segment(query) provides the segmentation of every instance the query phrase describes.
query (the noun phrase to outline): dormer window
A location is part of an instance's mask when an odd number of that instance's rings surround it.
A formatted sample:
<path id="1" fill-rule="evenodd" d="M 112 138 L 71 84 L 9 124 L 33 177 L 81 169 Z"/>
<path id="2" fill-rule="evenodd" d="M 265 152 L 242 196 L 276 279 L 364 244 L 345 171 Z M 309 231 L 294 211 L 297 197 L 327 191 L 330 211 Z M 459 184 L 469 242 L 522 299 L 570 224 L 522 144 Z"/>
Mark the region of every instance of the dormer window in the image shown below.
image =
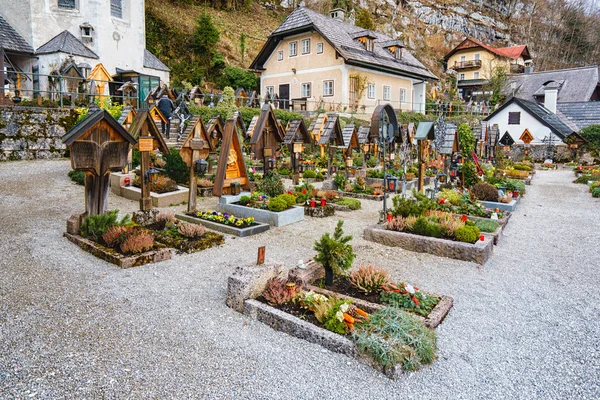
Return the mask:
<path id="1" fill-rule="evenodd" d="M 76 0 L 58 0 L 58 7 L 64 9 L 75 9 L 76 7 Z"/>
<path id="2" fill-rule="evenodd" d="M 372 32 L 367 30 L 363 30 L 355 33 L 352 35 L 353 39 L 357 40 L 361 43 L 362 43 L 366 50 L 372 52 L 374 51 L 374 41 L 376 38 L 375 34 Z"/>
<path id="3" fill-rule="evenodd" d="M 404 45 L 401 41 L 396 39 L 381 43 L 381 46 L 385 49 L 390 52 L 395 59 L 401 59 L 402 55 L 402 50 L 404 46 Z"/>

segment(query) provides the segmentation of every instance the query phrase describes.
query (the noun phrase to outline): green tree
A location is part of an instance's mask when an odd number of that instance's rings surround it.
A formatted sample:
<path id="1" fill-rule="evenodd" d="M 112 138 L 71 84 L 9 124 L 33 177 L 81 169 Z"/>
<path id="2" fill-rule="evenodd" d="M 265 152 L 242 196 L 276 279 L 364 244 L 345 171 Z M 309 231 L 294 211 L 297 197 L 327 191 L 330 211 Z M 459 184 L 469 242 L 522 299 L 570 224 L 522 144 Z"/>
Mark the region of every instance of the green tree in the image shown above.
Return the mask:
<path id="1" fill-rule="evenodd" d="M 240 37 L 240 43 L 241 59 L 242 63 L 244 62 L 244 58 L 246 49 L 246 41 L 247 37 L 245 33 L 242 33 Z"/>
<path id="2" fill-rule="evenodd" d="M 219 86 L 224 87 L 229 86 L 233 88 L 243 88 L 253 90 L 258 87 L 258 80 L 254 73 L 247 71 L 243 69 L 232 66 L 226 66 L 223 70 L 222 74 L 218 81 Z"/>
<path id="3" fill-rule="evenodd" d="M 352 266 L 352 262 L 355 257 L 352 247 L 348 242 L 352 239 L 352 236 L 345 236 L 342 229 L 343 221 L 339 219 L 332 238 L 327 232 L 322 236 L 320 240 L 315 242 L 314 249 L 319 253 L 313 258 L 322 264 L 326 273 L 326 285 L 330 287 L 333 283 L 333 275 L 341 275 Z"/>
<path id="4" fill-rule="evenodd" d="M 587 141 L 587 145 L 590 150 L 597 152 L 600 150 L 600 125 L 591 125 L 582 129 L 579 133 L 581 137 Z"/>
<path id="5" fill-rule="evenodd" d="M 373 30 L 375 27 L 374 23 L 368 10 L 364 8 L 360 8 L 360 9 L 356 16 L 355 23 L 356 26 L 364 28 L 364 29 Z"/>
<path id="6" fill-rule="evenodd" d="M 207 70 L 212 67 L 213 58 L 216 53 L 215 46 L 220 41 L 220 36 L 219 32 L 213 23 L 211 17 L 208 13 L 203 12 L 197 21 L 193 36 L 193 50 L 198 57 L 203 68 Z"/>
<path id="7" fill-rule="evenodd" d="M 484 85 L 484 91 L 491 92 L 489 100 L 493 108 L 495 105 L 504 101 L 506 96 L 502 92 L 507 82 L 507 74 L 505 68 L 501 66 L 498 66 L 493 69 L 491 76 L 486 85 Z"/>
<path id="8" fill-rule="evenodd" d="M 471 158 L 472 153 L 475 147 L 475 139 L 472 131 L 469 125 L 463 123 L 458 126 L 458 132 L 461 151 L 463 158 L 463 164 L 460 170 L 463 176 L 463 187 L 470 187 L 478 182 L 475 163 Z"/>

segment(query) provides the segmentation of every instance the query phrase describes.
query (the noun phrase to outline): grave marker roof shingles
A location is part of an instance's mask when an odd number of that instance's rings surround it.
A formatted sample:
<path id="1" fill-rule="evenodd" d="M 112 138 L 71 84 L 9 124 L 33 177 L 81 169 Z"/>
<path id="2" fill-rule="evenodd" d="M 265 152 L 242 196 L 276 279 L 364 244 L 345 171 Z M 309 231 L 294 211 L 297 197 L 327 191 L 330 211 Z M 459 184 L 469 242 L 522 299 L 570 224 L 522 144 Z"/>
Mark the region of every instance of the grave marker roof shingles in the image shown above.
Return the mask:
<path id="1" fill-rule="evenodd" d="M 60 52 L 95 59 L 99 59 L 99 57 L 82 42 L 73 35 L 69 31 L 65 30 L 57 35 L 41 46 L 36 50 L 36 54 L 46 54 Z"/>

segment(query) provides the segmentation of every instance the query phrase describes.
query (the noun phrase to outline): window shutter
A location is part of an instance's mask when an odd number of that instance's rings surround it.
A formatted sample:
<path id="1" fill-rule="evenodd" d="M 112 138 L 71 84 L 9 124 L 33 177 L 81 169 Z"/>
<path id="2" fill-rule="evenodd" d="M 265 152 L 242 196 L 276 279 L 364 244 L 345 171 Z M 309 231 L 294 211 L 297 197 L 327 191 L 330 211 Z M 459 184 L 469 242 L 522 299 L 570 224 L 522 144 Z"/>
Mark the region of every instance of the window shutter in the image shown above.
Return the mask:
<path id="1" fill-rule="evenodd" d="M 58 7 L 61 8 L 72 9 L 76 8 L 76 0 L 58 0 Z"/>
<path id="2" fill-rule="evenodd" d="M 122 18 L 122 0 L 111 0 L 111 14 L 113 17 Z"/>
<path id="3" fill-rule="evenodd" d="M 511 125 L 519 125 L 520 123 L 520 112 L 509 112 L 508 119 L 508 124 Z"/>

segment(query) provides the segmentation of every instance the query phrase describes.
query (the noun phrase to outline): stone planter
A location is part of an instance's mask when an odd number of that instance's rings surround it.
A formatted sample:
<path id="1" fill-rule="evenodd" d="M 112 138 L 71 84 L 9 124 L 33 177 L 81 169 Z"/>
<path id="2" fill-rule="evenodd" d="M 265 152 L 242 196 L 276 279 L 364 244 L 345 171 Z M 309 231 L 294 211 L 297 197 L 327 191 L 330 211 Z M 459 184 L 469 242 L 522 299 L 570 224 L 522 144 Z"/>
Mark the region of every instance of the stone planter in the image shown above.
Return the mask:
<path id="1" fill-rule="evenodd" d="M 497 220 L 497 221 L 503 228 L 507 224 L 512 214 L 509 212 L 504 212 L 503 218 Z M 479 217 L 475 216 L 468 216 L 469 219 L 473 221 L 484 220 L 490 220 L 490 218 Z M 461 215 L 455 214 L 459 217 Z"/>
<path id="2" fill-rule="evenodd" d="M 335 203 L 330 203 L 330 206 L 334 208 L 334 210 L 342 212 L 348 212 L 353 211 L 350 207 L 342 205 L 339 205 Z"/>
<path id="3" fill-rule="evenodd" d="M 167 207 L 171 205 L 181 204 L 183 202 L 187 202 L 189 197 L 189 189 L 178 185 L 178 190 L 172 192 L 159 194 L 152 192 L 150 193 L 153 207 Z M 133 186 L 127 186 L 129 187 L 122 186 L 120 189 L 120 196 L 132 200 L 139 201 L 141 196 L 141 189 Z"/>
<path id="4" fill-rule="evenodd" d="M 332 216 L 335 214 L 335 209 L 331 204 L 330 206 L 329 204 L 324 207 L 320 207 L 320 206 L 312 208 L 309 206 L 304 206 L 304 215 L 316 218 L 322 218 Z"/>
<path id="5" fill-rule="evenodd" d="M 488 201 L 482 201 L 483 206 L 485 207 L 493 210 L 498 209 L 504 211 L 508 211 L 513 212 L 516 210 L 518 201 L 516 200 L 518 199 L 514 199 L 509 203 L 496 202 Z"/>
<path id="6" fill-rule="evenodd" d="M 110 183 L 111 191 L 117 195 L 121 196 L 121 188 L 125 186 L 125 179 L 129 177 L 130 184 L 133 183 L 136 176 L 136 174 L 132 172 L 128 173 L 112 172 L 110 175 Z"/>
<path id="7" fill-rule="evenodd" d="M 198 187 L 198 195 L 201 197 L 212 197 L 213 195 L 213 187 Z"/>
<path id="8" fill-rule="evenodd" d="M 409 233 L 388 230 L 379 225 L 365 229 L 364 234 L 364 239 L 389 246 L 405 248 L 407 250 L 467 261 L 475 262 L 483 265 L 493 255 L 493 242 L 490 238 L 486 238 L 483 242 L 479 241 L 474 244 L 417 235 Z"/>
<path id="9" fill-rule="evenodd" d="M 235 215 L 236 217 L 243 218 L 254 217 L 255 221 L 260 222 L 278 227 L 304 220 L 304 208 L 299 206 L 295 206 L 290 209 L 280 212 L 276 212 L 248 207 L 237 204 L 218 203 L 217 207 L 218 211 Z"/>
<path id="10" fill-rule="evenodd" d="M 234 203 L 238 203 L 241 199 L 241 197 L 245 196 L 249 197 L 251 196 L 251 192 L 242 192 L 238 195 L 224 195 L 219 198 L 219 203 L 228 204 Z"/>
<path id="11" fill-rule="evenodd" d="M 482 232 L 480 233 L 486 237 L 486 238 L 490 238 L 493 242 L 494 245 L 497 245 L 502 235 L 503 226 L 499 225 L 495 232 Z"/>
<path id="12" fill-rule="evenodd" d="M 241 237 L 245 237 L 255 235 L 266 231 L 270 229 L 270 225 L 258 222 L 255 222 L 255 225 L 242 228 L 223 224 L 212 221 L 206 220 L 185 214 L 176 214 L 176 218 L 187 222 L 205 226 L 206 228 L 223 233 Z"/>
<path id="13" fill-rule="evenodd" d="M 129 268 L 143 265 L 168 260 L 172 258 L 172 249 L 165 247 L 160 248 L 163 245 L 157 245 L 155 249 L 138 255 L 126 256 L 119 253 L 112 249 L 78 235 L 76 235 L 65 232 L 64 236 L 69 240 L 77 245 L 82 249 L 90 253 L 99 258 L 123 268 Z"/>
<path id="14" fill-rule="evenodd" d="M 384 195 L 371 195 L 359 193 L 347 192 L 340 192 L 342 196 L 343 197 L 347 197 L 359 199 L 364 200 L 383 201 L 383 199 Z M 386 194 L 387 198 L 391 197 L 390 196 L 389 194 L 390 193 Z"/>

